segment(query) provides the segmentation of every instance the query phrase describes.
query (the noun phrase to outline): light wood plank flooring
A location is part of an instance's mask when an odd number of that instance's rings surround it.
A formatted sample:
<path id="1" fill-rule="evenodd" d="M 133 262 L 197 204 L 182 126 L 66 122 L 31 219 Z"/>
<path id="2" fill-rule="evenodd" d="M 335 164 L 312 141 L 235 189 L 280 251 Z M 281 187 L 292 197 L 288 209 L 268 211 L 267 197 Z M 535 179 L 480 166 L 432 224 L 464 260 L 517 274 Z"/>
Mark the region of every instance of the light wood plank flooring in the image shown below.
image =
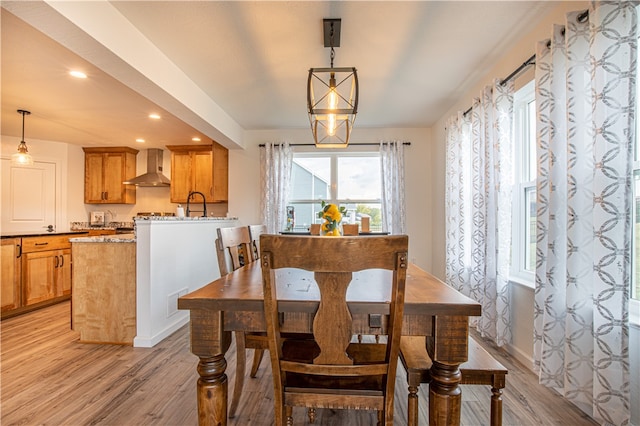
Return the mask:
<path id="1" fill-rule="evenodd" d="M 189 331 L 187 325 L 153 348 L 136 348 L 125 346 L 83 344 L 78 342 L 77 334 L 69 329 L 71 304 L 66 302 L 34 312 L 0 322 L 1 342 L 1 410 L 0 425 L 197 425 L 196 400 L 197 358 L 189 352 Z M 509 370 L 504 397 L 504 425 L 596 425 L 575 407 L 550 390 L 538 385 L 535 376 L 504 352 L 484 344 Z M 272 393 L 269 364 L 265 358 L 256 379 L 245 379 L 245 392 L 236 418 L 229 421 L 231 425 L 271 425 L 273 421 Z M 462 425 L 486 425 L 489 421 L 489 388 L 482 386 L 463 386 Z M 375 425 L 375 412 L 318 410 L 317 425 Z M 397 425 L 406 425 L 406 380 L 400 363 L 396 389 L 395 417 Z M 420 424 L 427 424 L 427 385 L 420 388 Z M 232 348 L 227 357 L 231 391 L 234 376 L 235 354 Z M 304 409 L 294 409 L 295 425 L 308 423 Z"/>

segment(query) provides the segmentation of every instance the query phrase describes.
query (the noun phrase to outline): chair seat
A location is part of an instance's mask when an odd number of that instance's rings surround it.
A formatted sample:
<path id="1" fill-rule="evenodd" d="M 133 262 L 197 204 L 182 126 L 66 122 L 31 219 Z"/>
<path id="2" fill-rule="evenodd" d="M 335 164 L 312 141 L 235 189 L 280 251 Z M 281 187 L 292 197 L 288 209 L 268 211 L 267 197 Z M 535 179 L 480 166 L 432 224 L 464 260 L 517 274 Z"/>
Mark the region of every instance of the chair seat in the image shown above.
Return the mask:
<path id="1" fill-rule="evenodd" d="M 360 376 L 354 377 L 301 374 L 285 371 L 286 376 L 287 392 L 291 388 L 312 388 L 314 393 L 323 388 L 322 393 L 345 394 L 347 389 L 359 391 L 350 393 L 354 394 L 364 390 L 370 390 L 376 394 L 382 395 L 384 385 L 382 376 Z M 301 340 L 288 340 L 283 343 L 283 356 L 282 361 L 290 361 L 313 364 L 313 359 L 319 355 L 320 349 L 314 340 L 308 338 Z M 382 344 L 362 343 L 351 343 L 348 347 L 346 352 L 356 365 L 364 365 L 382 363 L 385 359 L 386 346 Z"/>

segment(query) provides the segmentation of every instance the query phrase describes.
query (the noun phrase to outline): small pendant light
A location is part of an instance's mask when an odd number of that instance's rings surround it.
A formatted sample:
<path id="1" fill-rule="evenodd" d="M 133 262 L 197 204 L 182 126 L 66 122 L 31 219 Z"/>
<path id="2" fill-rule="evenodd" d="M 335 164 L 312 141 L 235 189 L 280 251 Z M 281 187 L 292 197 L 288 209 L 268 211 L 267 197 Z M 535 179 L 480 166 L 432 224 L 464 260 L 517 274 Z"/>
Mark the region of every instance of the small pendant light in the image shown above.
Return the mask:
<path id="1" fill-rule="evenodd" d="M 32 112 L 25 110 L 17 110 L 18 113 L 22 114 L 22 138 L 20 143 L 17 149 L 17 153 L 12 155 L 12 162 L 13 164 L 22 166 L 27 165 L 33 165 L 33 160 L 32 156 L 28 153 L 28 149 L 25 141 L 24 140 L 24 120 L 25 115 L 30 115 Z"/>

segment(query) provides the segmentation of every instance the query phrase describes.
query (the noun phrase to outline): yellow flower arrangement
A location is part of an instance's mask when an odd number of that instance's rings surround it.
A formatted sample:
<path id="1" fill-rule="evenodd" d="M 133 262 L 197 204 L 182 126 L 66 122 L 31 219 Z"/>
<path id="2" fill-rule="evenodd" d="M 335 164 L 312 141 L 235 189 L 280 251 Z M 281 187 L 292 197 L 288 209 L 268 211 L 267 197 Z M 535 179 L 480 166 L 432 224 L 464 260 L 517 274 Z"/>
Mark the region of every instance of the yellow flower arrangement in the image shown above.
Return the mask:
<path id="1" fill-rule="evenodd" d="M 339 207 L 334 204 L 328 204 L 323 200 L 321 204 L 321 209 L 318 213 L 318 218 L 323 219 L 323 222 L 321 228 L 321 234 L 329 236 L 340 236 L 341 234 L 339 225 L 340 225 L 342 218 L 347 212 L 344 206 Z"/>

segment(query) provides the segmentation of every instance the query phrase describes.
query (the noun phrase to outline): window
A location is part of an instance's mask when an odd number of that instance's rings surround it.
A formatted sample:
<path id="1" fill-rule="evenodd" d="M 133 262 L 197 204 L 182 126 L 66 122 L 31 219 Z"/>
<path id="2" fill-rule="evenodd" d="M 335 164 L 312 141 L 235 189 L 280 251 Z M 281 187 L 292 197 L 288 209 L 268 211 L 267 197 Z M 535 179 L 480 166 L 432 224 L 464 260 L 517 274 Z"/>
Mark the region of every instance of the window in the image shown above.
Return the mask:
<path id="1" fill-rule="evenodd" d="M 512 278 L 532 286 L 535 278 L 536 216 L 536 125 L 535 102 L 535 86 L 533 80 L 517 92 L 514 97 L 514 111 L 515 115 L 514 132 L 515 147 L 514 152 L 515 158 L 514 162 L 515 168 L 513 195 L 512 244 L 512 259 L 511 272 Z"/>
<path id="2" fill-rule="evenodd" d="M 343 223 L 360 223 L 360 218 L 366 215 L 370 217 L 370 227 L 372 231 L 381 231 L 382 222 L 381 213 L 381 173 L 380 156 L 378 152 L 358 153 L 342 153 L 295 153 L 293 160 L 290 199 L 288 205 L 294 207 L 294 230 L 303 231 L 307 230 L 312 223 L 320 223 L 317 214 L 321 207 L 321 201 L 330 202 L 347 208 L 348 216 L 343 218 Z"/>

